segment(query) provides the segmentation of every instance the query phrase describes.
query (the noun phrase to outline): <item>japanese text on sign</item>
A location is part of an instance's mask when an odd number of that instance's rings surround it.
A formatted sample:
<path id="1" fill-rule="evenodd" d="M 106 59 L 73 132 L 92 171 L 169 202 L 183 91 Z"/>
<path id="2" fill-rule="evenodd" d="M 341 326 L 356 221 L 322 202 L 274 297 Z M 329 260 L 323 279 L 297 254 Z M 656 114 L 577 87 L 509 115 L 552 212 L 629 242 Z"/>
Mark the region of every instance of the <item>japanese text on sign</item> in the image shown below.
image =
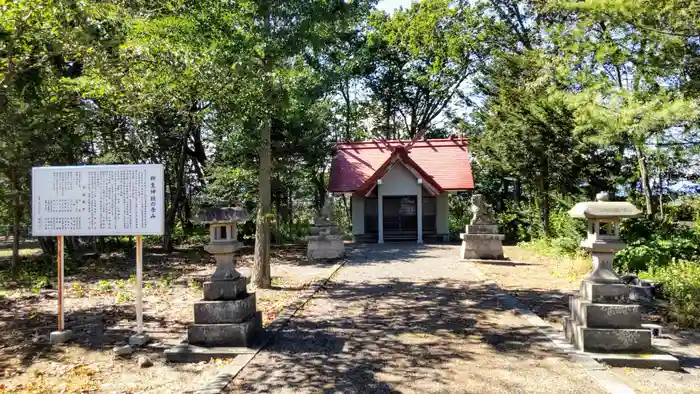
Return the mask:
<path id="1" fill-rule="evenodd" d="M 163 234 L 164 214 L 163 165 L 110 165 L 106 166 L 42 167 L 32 168 L 32 232 L 33 236 L 80 235 L 87 236 L 110 235 L 154 235 Z"/>

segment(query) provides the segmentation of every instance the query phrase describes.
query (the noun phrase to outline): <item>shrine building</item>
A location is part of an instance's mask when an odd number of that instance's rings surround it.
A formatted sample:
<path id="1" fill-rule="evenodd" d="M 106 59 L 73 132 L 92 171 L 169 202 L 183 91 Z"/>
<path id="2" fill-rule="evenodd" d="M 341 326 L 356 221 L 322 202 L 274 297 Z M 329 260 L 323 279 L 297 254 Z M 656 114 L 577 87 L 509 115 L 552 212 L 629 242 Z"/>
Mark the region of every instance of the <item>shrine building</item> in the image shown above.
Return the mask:
<path id="1" fill-rule="evenodd" d="M 352 232 L 354 239 L 359 242 L 415 241 L 422 244 L 424 240 L 449 241 L 449 194 L 474 188 L 469 154 L 466 140 L 458 137 L 443 139 L 429 139 L 406 141 L 390 141 L 384 140 L 341 143 L 337 145 L 330 172 L 329 192 L 351 196 Z"/>

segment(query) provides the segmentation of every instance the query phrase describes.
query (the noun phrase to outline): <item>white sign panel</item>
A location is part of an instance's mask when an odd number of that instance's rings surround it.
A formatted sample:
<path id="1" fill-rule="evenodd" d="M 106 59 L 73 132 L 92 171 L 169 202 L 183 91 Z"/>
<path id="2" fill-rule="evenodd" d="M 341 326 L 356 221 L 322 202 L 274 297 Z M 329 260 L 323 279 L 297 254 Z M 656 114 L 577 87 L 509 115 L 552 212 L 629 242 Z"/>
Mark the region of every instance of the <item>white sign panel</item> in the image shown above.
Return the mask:
<path id="1" fill-rule="evenodd" d="M 35 167 L 32 171 L 32 236 L 99 236 L 122 235 L 159 235 L 164 233 L 164 171 L 161 164 L 150 165 L 110 165 L 51 167 Z"/>

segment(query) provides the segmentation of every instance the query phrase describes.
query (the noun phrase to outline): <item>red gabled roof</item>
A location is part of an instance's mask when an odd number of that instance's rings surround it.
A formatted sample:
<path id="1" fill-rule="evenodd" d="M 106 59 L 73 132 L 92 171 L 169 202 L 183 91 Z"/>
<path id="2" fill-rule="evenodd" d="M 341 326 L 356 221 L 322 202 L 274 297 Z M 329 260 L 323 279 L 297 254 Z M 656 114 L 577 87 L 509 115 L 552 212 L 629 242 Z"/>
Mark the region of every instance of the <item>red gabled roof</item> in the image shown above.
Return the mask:
<path id="1" fill-rule="evenodd" d="M 407 153 L 401 154 L 403 163 L 411 166 L 422 175 L 439 190 L 462 190 L 473 189 L 474 186 L 466 140 L 458 138 L 434 139 L 418 141 L 409 149 Z M 360 141 L 362 142 L 342 143 L 337 145 L 337 152 L 332 162 L 328 191 L 333 192 L 355 192 L 372 177 L 375 181 L 385 175 L 380 170 L 384 165 L 386 171 L 391 161 L 392 153 L 383 142 L 376 141 Z M 388 141 L 389 146 L 395 147 L 406 145 L 411 141 Z"/>
<path id="2" fill-rule="evenodd" d="M 437 195 L 445 191 L 428 173 L 427 173 L 411 159 L 407 153 L 407 150 L 400 146 L 398 146 L 381 167 L 361 185 L 355 192 L 365 197 L 376 185 L 376 182 L 387 174 L 398 161 L 417 176 L 424 180 L 424 187 L 430 189 L 431 194 Z M 432 186 L 431 189 L 428 185 Z"/>

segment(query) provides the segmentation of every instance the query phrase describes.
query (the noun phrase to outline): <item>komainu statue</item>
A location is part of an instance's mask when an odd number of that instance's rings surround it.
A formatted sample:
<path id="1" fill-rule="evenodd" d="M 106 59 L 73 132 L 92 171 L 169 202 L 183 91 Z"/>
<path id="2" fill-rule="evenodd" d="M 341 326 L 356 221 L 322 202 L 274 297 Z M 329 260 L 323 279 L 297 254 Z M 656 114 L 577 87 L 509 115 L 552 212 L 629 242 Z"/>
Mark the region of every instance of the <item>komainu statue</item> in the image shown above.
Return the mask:
<path id="1" fill-rule="evenodd" d="M 470 222 L 471 225 L 490 225 L 496 223 L 494 210 L 490 205 L 486 203 L 483 195 L 479 194 L 474 194 L 471 199 L 471 209 L 473 216 Z"/>

